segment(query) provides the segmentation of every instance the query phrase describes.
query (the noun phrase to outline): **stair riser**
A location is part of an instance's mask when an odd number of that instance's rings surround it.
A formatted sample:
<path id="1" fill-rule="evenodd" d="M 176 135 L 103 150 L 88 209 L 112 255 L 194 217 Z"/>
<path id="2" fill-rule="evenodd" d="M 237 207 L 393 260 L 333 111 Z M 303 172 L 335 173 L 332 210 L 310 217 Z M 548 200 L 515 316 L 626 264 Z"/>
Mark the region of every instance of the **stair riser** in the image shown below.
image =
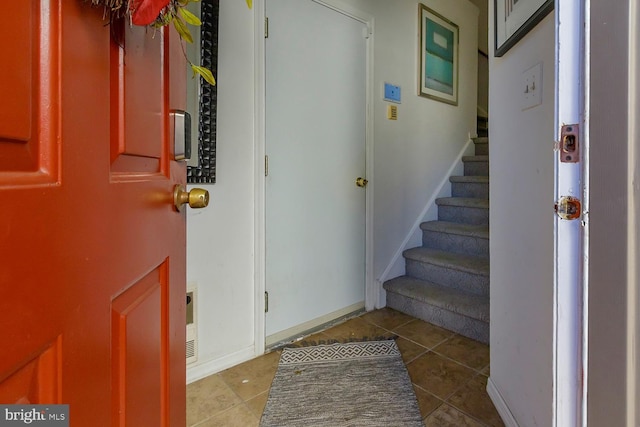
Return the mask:
<path id="1" fill-rule="evenodd" d="M 489 323 L 474 319 L 419 301 L 389 291 L 386 298 L 387 306 L 396 310 L 442 327 L 446 329 L 464 336 L 484 343 L 489 345 Z"/>
<path id="2" fill-rule="evenodd" d="M 489 150 L 488 143 L 476 143 L 475 146 L 475 155 L 489 155 Z"/>
<path id="3" fill-rule="evenodd" d="M 466 272 L 409 259 L 406 259 L 406 274 L 411 277 L 431 282 L 445 286 L 469 292 L 478 295 L 489 295 L 489 277 Z"/>
<path id="4" fill-rule="evenodd" d="M 459 223 L 478 225 L 489 225 L 489 211 L 488 209 L 457 206 L 446 206 L 442 205 L 438 207 L 438 220 L 443 221 L 447 221 Z"/>
<path id="5" fill-rule="evenodd" d="M 469 162 L 464 162 L 464 176 L 489 176 L 489 161 L 475 161 Z"/>
<path id="6" fill-rule="evenodd" d="M 435 231 L 431 231 L 423 230 L 423 247 L 441 250 L 455 253 L 471 255 L 489 259 L 489 239 L 470 236 L 457 235 Z"/>
<path id="7" fill-rule="evenodd" d="M 489 183 L 469 183 L 453 182 L 451 188 L 452 197 L 463 197 L 476 198 L 489 199 Z"/>

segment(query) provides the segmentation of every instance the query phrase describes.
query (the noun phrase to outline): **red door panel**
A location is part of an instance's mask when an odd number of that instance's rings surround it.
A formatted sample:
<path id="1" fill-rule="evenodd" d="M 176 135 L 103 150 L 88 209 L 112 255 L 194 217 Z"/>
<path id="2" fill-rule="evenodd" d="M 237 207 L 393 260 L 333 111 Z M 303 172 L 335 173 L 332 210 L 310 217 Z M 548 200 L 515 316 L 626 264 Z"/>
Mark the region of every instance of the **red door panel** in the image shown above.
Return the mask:
<path id="1" fill-rule="evenodd" d="M 60 106 L 57 89 L 59 52 L 52 49 L 59 41 L 58 15 L 44 13 L 49 4 L 32 1 L 9 2 L 3 6 L 6 16 L 20 17 L 0 26 L 0 57 L 3 63 L 0 69 L 0 173 L 0 183 L 17 184 L 49 183 L 57 181 L 57 162 L 58 158 L 56 137 L 59 131 L 58 115 Z"/>
<path id="2" fill-rule="evenodd" d="M 167 407 L 166 372 L 163 368 L 163 361 L 167 359 L 166 316 L 168 312 L 167 301 L 167 267 L 164 263 L 112 300 L 112 340 L 111 344 L 113 417 L 119 421 L 114 425 L 125 426 L 148 425 L 167 425 L 167 415 L 156 409 Z M 139 396 L 146 396 L 141 400 Z"/>
<path id="3" fill-rule="evenodd" d="M 119 131 L 111 136 L 113 171 L 119 173 L 160 172 L 163 147 L 157 142 L 165 140 L 168 132 L 165 128 L 167 114 L 165 101 L 168 97 L 166 81 L 167 72 L 166 67 L 167 45 L 163 31 L 154 32 L 145 28 L 118 25 L 126 35 L 123 49 L 115 43 L 112 46 L 110 60 L 112 120 L 112 126 Z"/>
<path id="4" fill-rule="evenodd" d="M 71 426 L 184 426 L 185 420 L 185 216 L 173 210 L 173 186 L 185 180 L 185 166 L 173 161 L 169 114 L 172 109 L 184 109 L 185 64 L 176 32 L 125 26 L 123 47 L 112 41 L 109 27 L 104 25 L 102 9 L 90 7 L 90 2 L 70 0 L 23 0 L 6 3 L 4 12 L 11 16 L 0 27 L 2 66 L 0 70 L 0 184 L 0 241 L 3 258 L 0 274 L 0 403 L 69 403 Z"/>

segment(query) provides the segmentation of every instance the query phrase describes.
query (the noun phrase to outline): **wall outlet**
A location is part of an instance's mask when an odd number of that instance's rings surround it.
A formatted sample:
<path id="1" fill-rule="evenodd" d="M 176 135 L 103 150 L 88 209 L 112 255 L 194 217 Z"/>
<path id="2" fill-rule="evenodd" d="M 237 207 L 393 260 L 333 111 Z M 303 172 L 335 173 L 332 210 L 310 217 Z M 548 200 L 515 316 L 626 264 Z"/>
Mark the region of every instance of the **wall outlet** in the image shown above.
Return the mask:
<path id="1" fill-rule="evenodd" d="M 538 63 L 522 73 L 521 97 L 521 109 L 522 111 L 542 104 L 542 91 L 543 87 L 542 82 L 542 63 Z"/>

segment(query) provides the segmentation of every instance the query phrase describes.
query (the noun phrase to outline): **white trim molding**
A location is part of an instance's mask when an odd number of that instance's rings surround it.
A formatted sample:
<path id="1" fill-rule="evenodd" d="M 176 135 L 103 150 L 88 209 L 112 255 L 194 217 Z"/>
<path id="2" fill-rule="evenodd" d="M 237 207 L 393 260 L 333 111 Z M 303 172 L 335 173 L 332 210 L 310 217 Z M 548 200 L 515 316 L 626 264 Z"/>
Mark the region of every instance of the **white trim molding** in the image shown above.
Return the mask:
<path id="1" fill-rule="evenodd" d="M 493 381 L 490 377 L 487 382 L 487 387 L 486 389 L 489 396 L 500 416 L 506 427 L 519 427 L 519 426 L 515 418 L 511 412 L 506 402 Z"/>
<path id="2" fill-rule="evenodd" d="M 265 122 L 266 105 L 265 96 L 265 5 L 264 0 L 255 0 L 253 4 L 254 14 L 254 83 L 255 87 L 254 96 L 254 192 L 254 250 L 255 254 L 254 261 L 254 299 L 255 303 L 254 312 L 254 347 L 256 356 L 264 354 L 265 350 L 265 296 L 266 286 L 265 263 L 265 219 Z"/>
<path id="3" fill-rule="evenodd" d="M 354 316 L 361 312 L 365 306 L 364 302 L 362 301 L 341 309 L 303 323 L 271 335 L 266 337 L 266 347 L 271 348 L 276 347 L 280 344 L 284 344 L 295 340 L 300 337 L 325 328 L 338 319 L 342 319 Z"/>
<path id="4" fill-rule="evenodd" d="M 586 410 L 584 398 L 588 392 L 588 337 L 585 333 L 584 316 L 588 309 L 584 296 L 587 286 L 589 250 L 585 236 L 589 228 L 589 207 L 584 204 L 588 201 L 589 186 L 584 179 L 584 171 L 588 172 L 585 160 L 586 146 L 581 142 L 577 162 L 563 162 L 554 151 L 555 188 L 554 200 L 558 201 L 567 196 L 574 196 L 581 199 L 581 220 L 567 221 L 555 216 L 554 221 L 554 316 L 553 373 L 553 427 L 576 426 L 585 426 L 587 421 L 582 417 Z M 585 23 L 584 19 L 585 3 L 579 0 L 568 0 L 555 3 L 555 124 L 555 138 L 561 145 L 563 125 L 579 125 L 580 140 L 585 141 L 585 106 L 584 102 L 585 56 Z"/>
<path id="5" fill-rule="evenodd" d="M 256 355 L 255 346 L 251 346 L 218 358 L 214 358 L 200 363 L 196 363 L 187 367 L 186 380 L 187 384 L 191 383 L 214 374 L 221 371 L 229 368 L 246 361 L 253 359 Z"/>

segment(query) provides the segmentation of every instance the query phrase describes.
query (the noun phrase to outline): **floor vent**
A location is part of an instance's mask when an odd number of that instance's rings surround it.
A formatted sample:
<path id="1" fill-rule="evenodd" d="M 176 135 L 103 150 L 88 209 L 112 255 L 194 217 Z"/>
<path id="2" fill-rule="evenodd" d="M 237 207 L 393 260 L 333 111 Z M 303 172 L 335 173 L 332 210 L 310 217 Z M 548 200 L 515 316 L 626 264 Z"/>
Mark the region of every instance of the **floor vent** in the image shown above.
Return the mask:
<path id="1" fill-rule="evenodd" d="M 198 353 L 197 348 L 196 307 L 196 296 L 197 294 L 195 289 L 187 291 L 186 302 L 186 363 L 189 364 L 197 361 L 197 355 Z"/>

